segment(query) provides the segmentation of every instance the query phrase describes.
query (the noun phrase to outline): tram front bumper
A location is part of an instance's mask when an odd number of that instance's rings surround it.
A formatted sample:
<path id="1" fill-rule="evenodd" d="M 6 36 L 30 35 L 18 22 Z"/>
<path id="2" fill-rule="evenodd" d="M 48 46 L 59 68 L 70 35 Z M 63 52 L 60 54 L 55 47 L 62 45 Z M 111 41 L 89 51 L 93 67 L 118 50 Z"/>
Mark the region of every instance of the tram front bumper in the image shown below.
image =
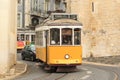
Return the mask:
<path id="1" fill-rule="evenodd" d="M 49 64 L 59 64 L 57 65 L 62 64 L 68 65 L 77 64 L 81 64 L 83 62 L 79 59 L 74 59 L 70 60 L 68 59 L 60 60 L 56 59 L 58 60 L 54 59 L 52 60 L 51 61 Z"/>

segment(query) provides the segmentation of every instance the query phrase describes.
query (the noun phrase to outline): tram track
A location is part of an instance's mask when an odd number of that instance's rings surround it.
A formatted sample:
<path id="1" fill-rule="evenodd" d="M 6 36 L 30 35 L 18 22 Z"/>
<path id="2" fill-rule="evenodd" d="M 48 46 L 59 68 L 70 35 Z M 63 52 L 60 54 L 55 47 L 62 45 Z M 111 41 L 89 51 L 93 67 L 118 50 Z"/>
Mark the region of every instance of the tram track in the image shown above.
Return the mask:
<path id="1" fill-rule="evenodd" d="M 50 73 L 48 74 L 46 74 L 42 76 L 35 79 L 32 80 L 42 80 L 47 77 L 51 75 Z"/>
<path id="2" fill-rule="evenodd" d="M 118 74 L 117 73 L 113 71 L 113 72 L 115 76 L 114 80 L 120 80 L 118 78 Z"/>
<path id="3" fill-rule="evenodd" d="M 15 80 L 120 80 L 120 68 L 118 67 L 106 66 L 108 67 L 101 65 L 103 66 L 98 65 L 82 64 L 81 66 L 77 66 L 78 70 L 77 72 L 63 73 L 56 73 L 58 72 L 54 73 L 56 72 L 53 73 L 47 72 L 39 65 L 37 64 L 36 66 L 35 62 L 25 61 L 24 62 L 28 64 L 28 71 L 23 75 L 19 77 L 14 79 Z M 100 77 L 101 76 L 103 77 Z"/>
<path id="4" fill-rule="evenodd" d="M 43 79 L 45 80 L 59 80 L 67 75 L 69 73 L 51 73 L 51 75 L 50 75 L 46 78 Z"/>
<path id="5" fill-rule="evenodd" d="M 66 76 L 68 73 L 50 73 L 46 75 L 44 75 L 36 79 L 33 80 L 58 80 Z"/>
<path id="6" fill-rule="evenodd" d="M 56 80 L 58 80 L 66 76 L 68 73 L 65 73 L 65 74 L 55 79 Z"/>

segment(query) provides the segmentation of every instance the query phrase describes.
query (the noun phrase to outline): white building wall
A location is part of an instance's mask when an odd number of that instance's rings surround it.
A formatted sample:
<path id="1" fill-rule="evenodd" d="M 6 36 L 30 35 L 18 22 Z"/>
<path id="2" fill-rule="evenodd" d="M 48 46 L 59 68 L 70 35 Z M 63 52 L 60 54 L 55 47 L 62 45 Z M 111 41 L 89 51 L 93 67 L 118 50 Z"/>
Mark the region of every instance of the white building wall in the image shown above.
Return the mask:
<path id="1" fill-rule="evenodd" d="M 17 15 L 18 13 L 17 20 L 17 28 L 20 28 L 18 29 L 22 28 L 22 0 L 20 1 L 21 2 L 17 4 Z"/>
<path id="2" fill-rule="evenodd" d="M 30 22 L 31 22 L 30 17 L 30 0 L 25 0 L 25 26 L 29 26 Z"/>
<path id="3" fill-rule="evenodd" d="M 16 65 L 16 31 L 17 27 L 16 29 L 17 23 L 16 25 L 17 21 L 16 23 L 17 15 L 17 8 L 16 10 L 17 6 L 17 1 L 15 0 L 0 0 L 0 11 L 1 9 L 0 14 L 0 45 L 1 43 L 0 47 L 1 45 L 0 50 L 0 56 L 1 54 L 0 59 L 0 74 L 5 74 L 8 70 L 9 72 L 10 67 L 14 65 L 15 63 Z"/>

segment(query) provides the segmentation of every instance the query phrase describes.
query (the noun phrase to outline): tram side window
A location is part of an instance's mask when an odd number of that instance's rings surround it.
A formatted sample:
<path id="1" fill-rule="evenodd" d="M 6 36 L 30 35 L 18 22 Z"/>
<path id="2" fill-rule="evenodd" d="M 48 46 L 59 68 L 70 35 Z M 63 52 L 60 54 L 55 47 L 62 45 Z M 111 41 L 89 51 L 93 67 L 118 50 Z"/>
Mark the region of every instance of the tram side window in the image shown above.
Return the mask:
<path id="1" fill-rule="evenodd" d="M 39 32 L 39 39 L 38 37 L 39 41 L 39 45 L 43 46 L 43 32 L 41 32 L 43 31 Z"/>
<path id="2" fill-rule="evenodd" d="M 35 43 L 35 35 L 31 35 L 31 43 Z"/>
<path id="3" fill-rule="evenodd" d="M 29 39 L 29 35 L 26 35 L 26 45 L 29 45 L 30 43 Z"/>
<path id="4" fill-rule="evenodd" d="M 35 40 L 35 44 L 38 44 L 39 43 L 39 39 L 38 41 L 39 37 L 38 39 L 39 35 L 38 37 L 39 33 L 40 32 L 36 32 Z"/>
<path id="5" fill-rule="evenodd" d="M 17 34 L 17 41 L 20 41 L 20 36 L 21 35 Z"/>
<path id="6" fill-rule="evenodd" d="M 81 43 L 81 29 L 77 28 L 75 29 L 74 30 L 74 44 L 76 45 L 80 45 Z"/>
<path id="7" fill-rule="evenodd" d="M 38 45 L 43 46 L 43 32 L 39 32 L 41 31 L 37 32 L 36 33 L 36 40 L 35 38 L 36 42 L 35 44 Z"/>
<path id="8" fill-rule="evenodd" d="M 29 35 L 26 35 L 26 40 L 29 41 Z"/>
<path id="9" fill-rule="evenodd" d="M 54 28 L 52 29 L 50 29 L 50 41 L 51 45 L 60 45 L 60 29 Z"/>
<path id="10" fill-rule="evenodd" d="M 25 39 L 24 40 L 25 36 L 24 34 L 19 35 L 21 36 L 21 41 L 24 41 Z"/>
<path id="11" fill-rule="evenodd" d="M 72 45 L 72 29 L 68 28 L 63 28 L 62 31 L 62 45 Z"/>

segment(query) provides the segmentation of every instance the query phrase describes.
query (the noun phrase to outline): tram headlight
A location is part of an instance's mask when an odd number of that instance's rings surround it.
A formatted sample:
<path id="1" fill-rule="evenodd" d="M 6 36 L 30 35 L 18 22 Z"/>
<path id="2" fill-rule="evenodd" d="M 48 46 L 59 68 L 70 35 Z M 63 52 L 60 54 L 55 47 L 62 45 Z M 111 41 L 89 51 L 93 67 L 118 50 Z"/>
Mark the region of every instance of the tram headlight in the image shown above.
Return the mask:
<path id="1" fill-rule="evenodd" d="M 69 59 L 70 57 L 67 53 L 65 56 L 65 59 Z"/>

